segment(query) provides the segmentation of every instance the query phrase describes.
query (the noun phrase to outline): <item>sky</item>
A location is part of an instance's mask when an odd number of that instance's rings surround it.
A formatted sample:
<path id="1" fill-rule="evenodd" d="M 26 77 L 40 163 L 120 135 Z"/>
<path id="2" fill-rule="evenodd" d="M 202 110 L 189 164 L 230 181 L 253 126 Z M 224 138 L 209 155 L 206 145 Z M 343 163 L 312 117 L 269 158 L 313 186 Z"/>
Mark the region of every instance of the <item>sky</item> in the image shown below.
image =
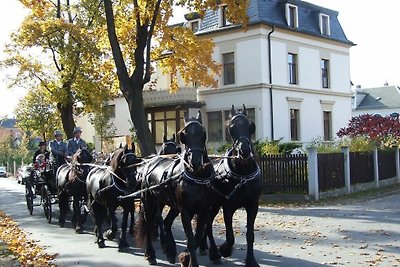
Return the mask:
<path id="1" fill-rule="evenodd" d="M 399 50 L 400 34 L 398 28 L 400 25 L 398 18 L 398 10 L 400 10 L 400 0 L 382 0 L 378 1 L 368 0 L 306 0 L 308 2 L 338 11 L 339 15 L 338 17 L 342 27 L 348 39 L 356 44 L 350 50 L 350 71 L 351 79 L 354 85 L 359 85 L 363 88 L 383 86 L 386 82 L 390 85 L 396 85 L 400 86 L 400 54 Z M 2 0 L 2 8 L 0 10 L 0 59 L 4 58 L 3 50 L 5 45 L 9 40 L 9 34 L 17 29 L 27 12 L 22 7 L 18 0 Z M 0 117 L 6 116 L 13 117 L 13 112 L 19 99 L 23 97 L 25 93 L 24 89 L 17 88 L 11 89 L 7 89 L 7 84 L 4 80 L 7 74 L 12 75 L 14 74 L 6 69 L 0 69 Z M 172 22 L 180 22 L 184 21 L 184 10 L 178 9 Z"/>

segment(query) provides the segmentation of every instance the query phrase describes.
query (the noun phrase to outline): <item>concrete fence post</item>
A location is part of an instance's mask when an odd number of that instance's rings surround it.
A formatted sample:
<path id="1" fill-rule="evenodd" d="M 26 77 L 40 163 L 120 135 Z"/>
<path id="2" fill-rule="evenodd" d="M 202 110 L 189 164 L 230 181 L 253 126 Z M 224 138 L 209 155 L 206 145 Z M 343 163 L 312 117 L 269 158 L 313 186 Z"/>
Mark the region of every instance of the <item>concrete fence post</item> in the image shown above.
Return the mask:
<path id="1" fill-rule="evenodd" d="M 312 198 L 315 201 L 319 199 L 319 194 L 318 173 L 318 164 L 317 149 L 315 148 L 307 148 L 308 156 L 308 182 L 309 194 Z"/>
<path id="2" fill-rule="evenodd" d="M 396 147 L 395 152 L 395 158 L 396 172 L 396 176 L 398 180 L 399 184 L 400 182 L 400 160 L 399 151 L 399 147 Z"/>
<path id="3" fill-rule="evenodd" d="M 374 179 L 376 188 L 379 188 L 379 165 L 378 154 L 378 150 L 376 146 L 373 151 L 373 156 L 374 172 Z"/>
<path id="4" fill-rule="evenodd" d="M 16 174 L 16 162 L 14 159 L 13 166 L 13 176 L 17 175 Z"/>
<path id="5" fill-rule="evenodd" d="M 349 147 L 345 146 L 341 148 L 342 152 L 344 155 L 344 175 L 346 192 L 348 194 L 352 193 L 351 192 L 351 185 L 350 168 L 351 168 L 350 163 L 350 152 Z"/>

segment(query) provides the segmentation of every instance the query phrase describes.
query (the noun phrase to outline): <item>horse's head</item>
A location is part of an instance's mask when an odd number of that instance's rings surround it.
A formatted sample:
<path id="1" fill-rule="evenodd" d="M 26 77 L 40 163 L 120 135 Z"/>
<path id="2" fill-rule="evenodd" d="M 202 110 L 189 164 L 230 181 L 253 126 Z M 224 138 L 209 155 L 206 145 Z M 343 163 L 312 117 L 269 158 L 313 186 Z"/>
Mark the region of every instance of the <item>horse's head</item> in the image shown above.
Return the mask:
<path id="1" fill-rule="evenodd" d="M 164 135 L 163 139 L 163 143 L 158 154 L 160 155 L 164 155 L 177 154 L 181 153 L 181 148 L 177 145 L 175 135 L 174 133 L 171 139 L 167 139 L 165 135 Z"/>
<path id="2" fill-rule="evenodd" d="M 240 158 L 245 159 L 249 158 L 252 154 L 252 149 L 251 136 L 255 131 L 255 124 L 247 118 L 247 111 L 245 105 L 243 105 L 243 109 L 241 112 L 237 112 L 232 104 L 230 115 L 230 119 L 228 127 L 228 132 L 232 138 L 233 144 L 233 153 Z"/>
<path id="3" fill-rule="evenodd" d="M 86 149 L 88 148 L 79 148 L 75 154 L 74 154 L 72 158 L 72 162 L 77 162 L 82 164 L 83 163 L 90 163 L 93 161 L 93 157 L 91 153 Z"/>
<path id="4" fill-rule="evenodd" d="M 184 114 L 184 120 L 185 124 L 184 128 L 180 130 L 180 140 L 185 146 L 185 159 L 190 166 L 194 172 L 198 172 L 203 166 L 207 157 L 206 152 L 205 144 L 206 140 L 206 133 L 205 129 L 202 124 L 202 116 L 200 111 L 198 111 L 197 118 L 193 118 L 189 119 L 187 113 Z"/>
<path id="5" fill-rule="evenodd" d="M 125 181 L 127 186 L 130 191 L 135 188 L 137 183 L 136 179 L 137 167 L 137 163 L 141 162 L 137 157 L 135 153 L 135 146 L 132 141 L 131 148 L 130 150 L 126 144 L 124 147 L 118 149 L 113 153 L 110 161 L 110 165 L 113 171 L 121 177 Z"/>

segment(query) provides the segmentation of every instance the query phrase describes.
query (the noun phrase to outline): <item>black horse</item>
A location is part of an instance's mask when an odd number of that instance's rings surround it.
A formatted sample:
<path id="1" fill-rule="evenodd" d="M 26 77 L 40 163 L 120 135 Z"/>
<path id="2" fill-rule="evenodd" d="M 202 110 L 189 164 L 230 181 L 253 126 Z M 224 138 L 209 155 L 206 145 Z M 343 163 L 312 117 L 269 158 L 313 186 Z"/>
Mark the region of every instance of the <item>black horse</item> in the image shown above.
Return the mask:
<path id="1" fill-rule="evenodd" d="M 182 223 L 187 239 L 187 248 L 189 252 L 182 253 L 179 258 L 183 265 L 198 266 L 196 251 L 197 245 L 204 236 L 206 225 L 209 219 L 209 210 L 211 203 L 211 190 L 209 185 L 215 174 L 211 163 L 208 157 L 205 145 L 206 139 L 206 132 L 202 124 L 201 114 L 199 110 L 197 117 L 189 120 L 186 113 L 184 116 L 185 126 L 180 132 L 180 140 L 185 145 L 185 149 L 179 158 L 176 159 L 168 157 L 158 156 L 149 161 L 143 168 L 143 178 L 142 187 L 144 191 L 142 195 L 142 206 L 138 226 L 139 231 L 136 232 L 138 244 L 145 244 L 145 256 L 150 265 L 154 265 L 157 263 L 154 249 L 152 245 L 152 239 L 155 223 L 161 212 L 160 207 L 165 204 L 171 207 L 171 211 L 181 212 Z M 176 249 L 175 242 L 170 229 L 167 229 L 166 248 L 168 261 L 174 264 L 176 256 Z M 197 214 L 197 229 L 195 237 L 193 234 L 191 221 L 195 214 Z"/>
<path id="2" fill-rule="evenodd" d="M 60 166 L 57 170 L 56 178 L 57 180 L 57 192 L 58 196 L 60 213 L 59 220 L 59 225 L 64 228 L 66 216 L 69 209 L 69 197 L 73 196 L 73 212 L 72 223 L 76 233 L 83 233 L 83 225 L 86 219 L 87 213 L 83 207 L 87 200 L 86 185 L 86 178 L 91 168 L 89 165 L 93 159 L 91 154 L 87 149 L 83 148 L 78 150 L 72 157 L 71 164 L 67 163 Z"/>
<path id="3" fill-rule="evenodd" d="M 158 153 L 158 155 L 173 155 L 180 154 L 181 152 L 181 148 L 177 145 L 176 138 L 175 134 L 173 134 L 171 138 L 172 139 L 167 139 L 165 135 L 164 135 L 163 139 L 163 143 Z"/>
<path id="4" fill-rule="evenodd" d="M 220 256 L 228 257 L 232 254 L 232 250 L 234 243 L 234 235 L 232 225 L 232 218 L 235 211 L 240 208 L 245 208 L 247 215 L 247 230 L 246 235 L 247 247 L 246 266 L 259 266 L 254 257 L 253 249 L 254 237 L 254 224 L 258 210 L 259 200 L 262 187 L 260 175 L 260 170 L 257 162 L 254 157 L 252 143 L 250 139 L 255 130 L 255 124 L 247 118 L 246 108 L 243 104 L 242 112 L 237 113 L 233 105 L 230 114 L 230 119 L 228 127 L 228 131 L 232 138 L 232 148 L 226 153 L 226 157 L 215 162 L 214 165 L 216 176 L 212 183 L 213 193 L 213 200 L 211 211 L 212 220 L 208 223 L 207 232 L 210 242 L 210 248 L 209 255 L 211 260 L 215 262 L 220 262 Z M 218 249 L 213 238 L 212 231 L 212 222 L 219 211 L 221 206 L 223 209 L 223 214 L 226 230 L 226 240 Z M 201 245 L 201 249 L 205 251 L 206 245 L 206 239 L 204 239 Z"/>
<path id="5" fill-rule="evenodd" d="M 132 142 L 132 150 L 127 147 L 117 149 L 112 155 L 109 166 L 99 166 L 91 170 L 88 176 L 87 188 L 89 203 L 89 207 L 94 217 L 96 226 L 95 230 L 96 234 L 96 241 L 99 248 L 104 248 L 105 246 L 102 228 L 103 221 L 109 216 L 111 220 L 111 228 L 104 234 L 110 241 L 115 238 L 118 229 L 115 211 L 118 206 L 123 207 L 123 217 L 121 227 L 122 229 L 119 241 L 119 251 L 126 251 L 129 247 L 126 238 L 126 233 L 128 216 L 134 205 L 133 199 L 129 199 L 119 200 L 118 197 L 128 194 L 136 190 L 137 184 L 136 176 L 137 172 L 137 166 L 141 161 L 135 154 L 135 147 Z"/>

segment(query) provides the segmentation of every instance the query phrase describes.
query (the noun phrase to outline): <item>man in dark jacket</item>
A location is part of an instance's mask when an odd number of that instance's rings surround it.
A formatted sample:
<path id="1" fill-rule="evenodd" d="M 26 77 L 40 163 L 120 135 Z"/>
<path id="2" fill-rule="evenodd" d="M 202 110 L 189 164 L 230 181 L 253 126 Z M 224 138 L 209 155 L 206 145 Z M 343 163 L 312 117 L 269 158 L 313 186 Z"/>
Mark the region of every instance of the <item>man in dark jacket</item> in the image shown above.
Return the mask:
<path id="1" fill-rule="evenodd" d="M 66 143 L 62 140 L 62 132 L 58 130 L 57 129 L 54 133 L 55 139 L 51 141 L 50 141 L 49 145 L 50 155 L 50 160 L 55 166 L 55 172 L 62 164 L 66 163 L 65 158 L 67 155 L 67 147 Z"/>
<path id="2" fill-rule="evenodd" d="M 67 152 L 68 156 L 70 156 L 74 155 L 77 151 L 78 149 L 83 148 L 87 148 L 87 146 L 86 142 L 82 139 L 81 140 L 81 135 L 82 131 L 80 127 L 75 127 L 74 130 L 74 137 L 68 140 L 67 145 Z"/>

